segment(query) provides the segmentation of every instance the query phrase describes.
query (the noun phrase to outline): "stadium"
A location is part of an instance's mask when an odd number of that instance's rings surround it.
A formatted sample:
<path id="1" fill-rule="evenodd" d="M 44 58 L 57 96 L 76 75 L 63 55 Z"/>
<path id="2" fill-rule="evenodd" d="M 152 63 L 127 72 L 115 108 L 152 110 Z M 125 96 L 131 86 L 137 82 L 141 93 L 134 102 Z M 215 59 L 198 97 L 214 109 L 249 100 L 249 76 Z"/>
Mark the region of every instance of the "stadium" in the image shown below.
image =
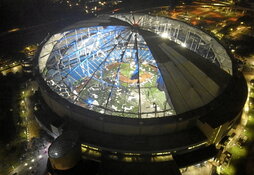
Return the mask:
<path id="1" fill-rule="evenodd" d="M 183 22 L 172 19 L 144 14 L 117 14 L 113 15 L 105 15 L 95 18 L 78 22 L 50 36 L 41 47 L 36 60 L 35 72 L 42 98 L 41 109 L 37 111 L 36 118 L 40 125 L 47 131 L 55 136 L 70 129 L 78 130 L 80 137 L 83 156 L 99 160 L 103 159 L 126 162 L 175 162 L 178 168 L 187 166 L 216 156 L 216 147 L 228 132 L 240 119 L 241 114 L 247 95 L 246 83 L 229 52 L 224 48 L 220 42 L 204 31 Z"/>

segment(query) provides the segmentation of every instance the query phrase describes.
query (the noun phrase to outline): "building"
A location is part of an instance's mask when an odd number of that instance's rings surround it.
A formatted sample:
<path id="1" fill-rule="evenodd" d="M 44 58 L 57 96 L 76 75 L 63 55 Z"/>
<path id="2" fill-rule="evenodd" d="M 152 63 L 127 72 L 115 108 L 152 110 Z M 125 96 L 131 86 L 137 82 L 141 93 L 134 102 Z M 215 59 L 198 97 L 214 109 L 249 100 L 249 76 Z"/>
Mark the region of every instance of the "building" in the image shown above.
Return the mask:
<path id="1" fill-rule="evenodd" d="M 118 14 L 110 16 L 101 16 L 90 20 L 82 21 L 67 27 L 61 31 L 52 35 L 41 47 L 39 52 L 35 71 L 42 96 L 45 103 L 52 111 L 52 115 L 45 115 L 40 123 L 46 125 L 51 126 L 54 120 L 61 120 L 65 127 L 61 127 L 62 131 L 75 128 L 79 133 L 82 144 L 82 153 L 85 157 L 106 162 L 141 162 L 145 163 L 170 162 L 176 175 L 180 173 L 178 169 L 213 157 L 217 154 L 216 146 L 239 119 L 247 96 L 247 89 L 245 80 L 238 70 L 234 60 L 223 46 L 213 37 L 197 28 L 180 21 L 161 17 L 142 14 Z M 53 132 L 48 126 L 48 132 Z"/>
<path id="2" fill-rule="evenodd" d="M 80 145 L 78 133 L 77 133 L 74 131 L 67 131 L 57 138 L 50 146 L 48 150 L 49 158 L 52 168 L 59 170 L 67 170 L 73 168 L 80 160 L 81 156 L 80 151 L 81 153 L 81 147 Z"/>

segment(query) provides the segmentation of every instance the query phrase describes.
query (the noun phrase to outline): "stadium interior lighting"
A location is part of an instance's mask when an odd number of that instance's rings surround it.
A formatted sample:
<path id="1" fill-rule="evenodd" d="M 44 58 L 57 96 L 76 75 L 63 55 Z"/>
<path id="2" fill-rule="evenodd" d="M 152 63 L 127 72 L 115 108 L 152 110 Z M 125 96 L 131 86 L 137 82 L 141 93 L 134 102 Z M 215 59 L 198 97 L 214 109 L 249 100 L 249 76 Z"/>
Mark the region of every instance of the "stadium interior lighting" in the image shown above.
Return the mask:
<path id="1" fill-rule="evenodd" d="M 183 47 L 186 47 L 186 43 L 181 43 L 182 48 Z"/>
<path id="2" fill-rule="evenodd" d="M 162 38 L 168 38 L 169 36 L 167 32 L 163 32 L 161 35 Z"/>

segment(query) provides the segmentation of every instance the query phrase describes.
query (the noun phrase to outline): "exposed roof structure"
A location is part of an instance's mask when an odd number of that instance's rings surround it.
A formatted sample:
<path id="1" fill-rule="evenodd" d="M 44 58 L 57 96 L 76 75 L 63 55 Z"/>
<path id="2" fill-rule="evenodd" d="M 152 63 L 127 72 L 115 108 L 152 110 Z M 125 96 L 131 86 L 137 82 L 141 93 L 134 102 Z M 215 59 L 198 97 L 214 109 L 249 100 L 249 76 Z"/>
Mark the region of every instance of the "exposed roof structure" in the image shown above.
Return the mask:
<path id="1" fill-rule="evenodd" d="M 89 23 L 80 23 L 71 27 L 60 33 L 53 35 L 47 43 L 43 46 L 39 59 L 39 68 L 43 78 L 51 89 L 70 102 L 88 109 L 104 114 L 116 116 L 136 118 L 148 118 L 170 116 L 183 113 L 200 107 L 210 102 L 220 94 L 224 89 L 229 81 L 232 74 L 232 63 L 225 50 L 216 50 L 216 46 L 220 46 L 217 42 L 204 33 L 178 21 L 144 15 L 117 15 L 104 21 L 100 19 L 96 19 Z M 120 21 L 118 26 L 115 21 Z"/>

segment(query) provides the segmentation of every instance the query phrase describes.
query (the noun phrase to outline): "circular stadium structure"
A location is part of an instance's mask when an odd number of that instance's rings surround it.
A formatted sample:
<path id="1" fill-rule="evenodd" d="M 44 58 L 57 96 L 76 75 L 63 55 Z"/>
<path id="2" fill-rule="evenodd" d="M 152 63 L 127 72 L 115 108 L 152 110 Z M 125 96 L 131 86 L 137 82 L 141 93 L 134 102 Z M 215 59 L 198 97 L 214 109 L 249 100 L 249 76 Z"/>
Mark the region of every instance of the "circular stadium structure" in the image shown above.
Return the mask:
<path id="1" fill-rule="evenodd" d="M 108 16 L 101 16 L 94 19 L 82 21 L 72 25 L 53 35 L 44 43 L 39 52 L 35 70 L 43 99 L 53 114 L 42 117 L 38 113 L 37 118 L 40 124 L 49 131 L 54 132 L 51 126 L 58 129 L 75 128 L 80 132 L 81 141 L 85 150 L 92 148 L 100 154 L 104 151 L 108 151 L 108 154 L 121 153 L 146 154 L 155 155 L 160 153 L 175 156 L 196 151 L 200 148 L 205 149 L 219 143 L 222 137 L 226 135 L 240 116 L 247 94 L 245 81 L 237 69 L 233 60 L 223 46 L 215 39 L 208 34 L 195 27 L 189 25 L 183 22 L 168 18 L 141 14 L 119 14 Z M 54 125 L 55 121 L 62 123 Z"/>

